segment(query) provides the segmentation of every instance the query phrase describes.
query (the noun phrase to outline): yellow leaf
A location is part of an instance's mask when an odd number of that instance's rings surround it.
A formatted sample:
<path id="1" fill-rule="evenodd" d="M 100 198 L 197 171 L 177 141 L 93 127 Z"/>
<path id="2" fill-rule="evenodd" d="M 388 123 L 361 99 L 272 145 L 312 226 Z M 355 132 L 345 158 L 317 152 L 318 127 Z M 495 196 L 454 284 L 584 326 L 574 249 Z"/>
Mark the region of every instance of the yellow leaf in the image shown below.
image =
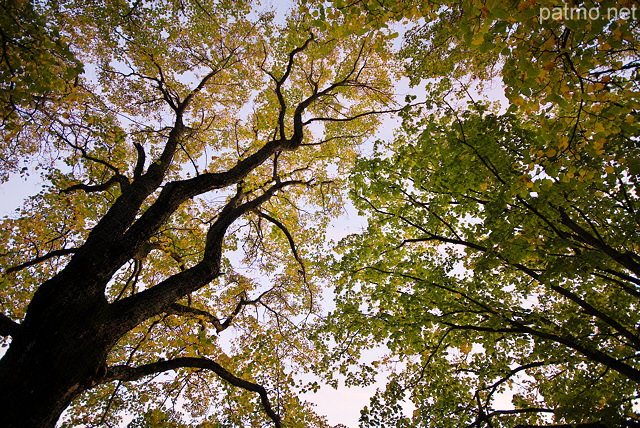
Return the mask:
<path id="1" fill-rule="evenodd" d="M 568 146 L 569 140 L 570 140 L 568 136 L 563 136 L 561 137 L 561 141 L 558 145 L 558 148 L 561 150 L 565 150 Z"/>
<path id="2" fill-rule="evenodd" d="M 595 132 L 598 133 L 604 132 L 605 130 L 604 126 L 602 125 L 603 124 L 599 122 L 595 124 L 594 129 Z"/>
<path id="3" fill-rule="evenodd" d="M 472 41 L 472 45 L 477 46 L 478 46 L 484 42 L 484 35 L 482 34 L 476 38 Z"/>

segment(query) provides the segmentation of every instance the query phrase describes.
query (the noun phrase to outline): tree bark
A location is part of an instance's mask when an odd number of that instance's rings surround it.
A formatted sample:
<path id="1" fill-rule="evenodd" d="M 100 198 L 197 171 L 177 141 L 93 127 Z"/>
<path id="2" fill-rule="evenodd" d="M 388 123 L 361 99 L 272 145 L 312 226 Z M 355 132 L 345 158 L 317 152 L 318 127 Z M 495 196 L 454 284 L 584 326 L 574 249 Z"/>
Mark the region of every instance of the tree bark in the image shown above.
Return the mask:
<path id="1" fill-rule="evenodd" d="M 106 372 L 105 362 L 107 353 L 114 343 L 114 339 L 108 333 L 103 331 L 99 321 L 102 311 L 99 308 L 93 317 L 68 317 L 65 321 L 45 317 L 28 326 L 22 326 L 20 333 L 14 337 L 10 347 L 0 362 L 0 390 L 3 396 L 0 400 L 0 426 L 8 428 L 33 427 L 54 427 L 61 413 L 79 394 L 97 384 Z"/>

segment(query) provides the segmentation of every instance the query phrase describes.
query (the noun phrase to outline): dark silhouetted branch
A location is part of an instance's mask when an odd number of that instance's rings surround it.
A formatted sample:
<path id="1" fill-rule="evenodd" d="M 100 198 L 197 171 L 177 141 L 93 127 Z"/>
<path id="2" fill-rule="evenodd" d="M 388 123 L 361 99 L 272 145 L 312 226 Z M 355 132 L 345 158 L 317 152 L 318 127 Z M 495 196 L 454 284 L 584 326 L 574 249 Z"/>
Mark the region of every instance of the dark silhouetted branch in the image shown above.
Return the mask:
<path id="1" fill-rule="evenodd" d="M 216 374 L 221 378 L 232 385 L 259 394 L 263 408 L 269 417 L 274 423 L 277 428 L 281 428 L 280 416 L 273 410 L 266 391 L 264 387 L 255 383 L 237 377 L 214 361 L 205 358 L 189 357 L 183 357 L 165 361 L 160 361 L 137 367 L 132 367 L 121 365 L 108 368 L 105 381 L 119 380 L 124 381 L 135 381 L 145 376 L 172 370 L 183 368 L 196 368 L 210 370 Z"/>
<path id="2" fill-rule="evenodd" d="M 20 329 L 20 325 L 4 314 L 0 312 L 0 336 L 15 336 L 19 333 Z"/>
<path id="3" fill-rule="evenodd" d="M 58 257 L 75 253 L 78 250 L 74 248 L 70 248 L 68 249 L 63 249 L 55 250 L 44 255 L 29 261 L 13 267 L 6 269 L 5 273 L 11 273 L 16 272 L 28 267 L 42 262 L 54 257 Z"/>

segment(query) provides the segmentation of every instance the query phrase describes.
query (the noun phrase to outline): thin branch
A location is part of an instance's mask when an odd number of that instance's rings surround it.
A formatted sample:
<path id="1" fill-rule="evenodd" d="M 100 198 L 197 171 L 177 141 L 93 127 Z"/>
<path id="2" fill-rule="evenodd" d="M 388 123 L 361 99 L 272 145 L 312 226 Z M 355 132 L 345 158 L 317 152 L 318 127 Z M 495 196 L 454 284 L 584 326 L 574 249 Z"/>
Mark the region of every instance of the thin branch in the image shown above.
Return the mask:
<path id="1" fill-rule="evenodd" d="M 13 267 L 8 268 L 5 272 L 6 274 L 16 272 L 28 267 L 42 262 L 54 257 L 58 257 L 75 253 L 78 250 L 75 248 L 71 248 L 67 249 L 61 249 L 50 252 L 45 255 L 41 256 L 29 261 Z"/>
<path id="2" fill-rule="evenodd" d="M 486 332 L 506 332 L 527 334 L 564 345 L 599 363 L 616 371 L 626 377 L 636 382 L 640 382 L 640 370 L 592 346 L 591 342 L 580 341 L 566 331 L 556 334 L 533 328 L 520 321 L 514 319 L 506 314 L 502 313 L 491 307 L 489 303 L 485 303 L 473 298 L 462 291 L 440 284 L 432 282 L 416 276 L 399 272 L 385 270 L 373 266 L 369 266 L 363 269 L 370 269 L 380 272 L 414 280 L 460 295 L 470 302 L 482 308 L 500 318 L 511 327 L 500 328 L 484 327 L 473 325 L 460 325 L 436 319 L 437 322 L 456 329 Z M 552 286 L 553 290 L 565 295 L 575 302 L 582 302 L 588 307 L 590 306 L 570 292 L 560 287 Z M 622 327 L 622 332 L 627 338 L 627 333 L 637 340 L 632 334 Z M 609 322 L 612 327 L 617 328 L 615 321 L 613 325 Z M 606 316 L 599 313 L 601 319 Z"/>
<path id="3" fill-rule="evenodd" d="M 522 365 L 510 370 L 507 374 L 493 384 L 479 390 L 480 391 L 489 390 L 487 401 L 489 401 L 500 385 L 508 381 L 512 377 L 519 373 L 519 372 L 529 370 L 529 369 L 543 366 L 553 364 L 552 362 L 538 361 Z"/>
<path id="4" fill-rule="evenodd" d="M 640 291 L 627 285 L 623 282 L 619 280 L 600 273 L 594 272 L 593 275 L 616 284 L 623 290 L 627 293 L 637 298 L 640 298 Z M 602 270 L 609 273 L 609 270 Z"/>
<path id="5" fill-rule="evenodd" d="M 597 422 L 589 423 L 571 425 L 567 424 L 557 425 L 540 425 L 520 424 L 515 426 L 514 428 L 607 428 L 610 426 Z"/>
<path id="6" fill-rule="evenodd" d="M 112 187 L 113 185 L 117 184 L 121 184 L 121 189 L 126 186 L 130 184 L 128 180 L 125 176 L 120 174 L 116 174 L 104 183 L 96 185 L 89 185 L 82 183 L 73 185 L 59 192 L 67 194 L 77 190 L 81 190 L 88 193 L 105 191 Z"/>
<path id="7" fill-rule="evenodd" d="M 295 242 L 291 234 L 288 230 L 285 225 L 280 222 L 276 219 L 263 212 L 256 210 L 257 215 L 267 220 L 277 226 L 285 235 L 288 241 L 289 245 L 296 260 L 301 267 L 300 272 L 301 273 L 303 282 L 306 288 L 309 295 L 309 311 L 311 312 L 313 308 L 314 302 L 314 297 L 313 292 L 308 282 L 307 277 L 306 268 L 304 263 L 302 259 L 299 255 Z"/>
<path id="8" fill-rule="evenodd" d="M 67 138 L 59 132 L 55 133 L 62 139 L 70 146 L 74 149 L 80 151 L 82 157 L 86 159 L 102 165 L 111 170 L 117 175 L 121 175 L 119 169 L 106 161 L 93 156 L 89 155 L 86 148 L 73 143 Z"/>
<path id="9" fill-rule="evenodd" d="M 119 379 L 106 405 L 99 423 L 100 426 L 104 424 L 119 389 L 123 382 L 123 381 Z M 138 342 L 134 348 L 132 349 L 126 362 L 127 365 L 132 361 L 135 354 L 140 348 L 143 343 L 150 335 L 152 331 L 159 322 L 160 321 L 156 320 L 150 325 L 145 334 Z"/>
<path id="10" fill-rule="evenodd" d="M 567 289 L 556 284 L 546 284 L 553 290 L 576 304 L 580 307 L 588 314 L 603 321 L 616 330 L 629 340 L 633 344 L 636 349 L 640 349 L 640 338 L 624 326 L 614 318 L 599 310 L 575 293 Z M 412 226 L 424 232 L 429 235 L 428 237 L 408 240 L 403 241 L 402 245 L 406 242 L 417 242 L 434 240 L 445 243 L 457 244 L 472 248 L 481 252 L 488 252 L 489 248 L 476 244 L 462 240 L 448 238 L 436 235 L 429 232 L 420 226 L 402 216 L 397 216 Z M 534 270 L 519 263 L 512 263 L 502 255 L 498 253 L 496 256 L 505 263 L 519 270 L 534 279 L 543 283 L 539 274 Z M 575 231 L 581 232 L 590 236 L 592 241 L 597 241 L 589 233 L 576 224 L 562 211 L 563 220 L 563 224 L 569 224 L 573 226 Z M 609 247 L 610 251 L 615 252 L 615 250 Z"/>
<path id="11" fill-rule="evenodd" d="M 291 234 L 286 227 L 286 226 L 276 219 L 263 212 L 256 210 L 256 214 L 261 217 L 267 220 L 277 226 L 285 235 L 288 241 L 289 245 L 296 260 L 301 267 L 303 277 L 306 283 L 306 269 L 304 263 L 300 257 L 294 240 Z"/>
<path id="12" fill-rule="evenodd" d="M 487 420 L 488 419 L 495 416 L 504 415 L 512 415 L 528 413 L 552 413 L 556 412 L 552 409 L 547 408 L 529 407 L 531 408 L 526 408 L 507 410 L 497 410 L 490 413 L 486 415 Z"/>
<path id="13" fill-rule="evenodd" d="M 232 57 L 234 59 L 237 48 L 236 49 L 232 49 L 228 56 L 222 60 L 219 68 L 212 69 L 209 73 L 202 78 L 196 88 L 193 89 L 187 96 L 177 107 L 176 113 L 179 115 L 183 113 L 187 109 L 191 103 L 194 97 L 201 92 L 209 81 L 215 76 L 227 67 L 234 64 L 238 61 L 232 61 Z"/>
<path id="14" fill-rule="evenodd" d="M 376 111 L 371 111 L 365 112 L 352 116 L 339 118 L 323 117 L 318 117 L 309 119 L 304 122 L 303 121 L 303 125 L 308 125 L 314 122 L 346 122 L 355 120 L 359 118 L 368 116 L 373 115 L 378 115 L 385 114 L 396 113 L 402 110 L 407 107 L 400 108 Z M 410 105 L 413 106 L 425 103 L 418 103 Z"/>
<path id="15" fill-rule="evenodd" d="M 275 82 L 276 86 L 274 90 L 276 94 L 280 106 L 278 118 L 278 125 L 280 137 L 282 139 L 286 139 L 285 119 L 287 107 L 282 91 L 282 87 L 288 78 L 295 62 L 295 56 L 307 48 L 309 44 L 314 40 L 314 36 L 311 32 L 309 39 L 308 37 L 302 45 L 292 50 L 289 54 L 289 59 L 284 73 L 280 79 L 276 78 L 272 73 L 262 68 Z"/>
<path id="16" fill-rule="evenodd" d="M 134 268 L 131 274 L 128 278 L 121 290 L 113 301 L 119 301 L 131 284 L 132 286 L 132 290 L 131 294 L 135 293 L 140 274 L 142 270 L 143 266 L 143 260 L 139 259 L 133 259 L 133 264 Z"/>
<path id="17" fill-rule="evenodd" d="M 196 317 L 201 317 L 210 322 L 215 328 L 217 333 L 219 333 L 226 329 L 230 324 L 231 320 L 230 317 L 225 320 L 225 323 L 220 322 L 220 319 L 206 311 L 200 309 L 187 306 L 178 303 L 174 303 L 169 306 L 166 312 L 167 314 L 182 315 L 190 315 Z M 237 305 L 236 309 L 239 307 Z"/>

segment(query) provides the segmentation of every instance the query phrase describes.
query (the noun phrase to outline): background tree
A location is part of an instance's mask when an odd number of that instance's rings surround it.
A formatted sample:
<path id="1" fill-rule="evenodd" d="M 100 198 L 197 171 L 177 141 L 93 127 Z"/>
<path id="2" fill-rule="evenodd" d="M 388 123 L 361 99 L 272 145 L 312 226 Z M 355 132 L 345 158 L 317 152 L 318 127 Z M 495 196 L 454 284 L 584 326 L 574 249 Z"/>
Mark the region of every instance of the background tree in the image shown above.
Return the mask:
<path id="1" fill-rule="evenodd" d="M 342 17 L 327 18 L 322 30 L 313 27 L 304 13 L 294 11 L 281 24 L 246 1 L 165 1 L 145 2 L 46 2 L 37 7 L 28 2 L 6 8 L 23 35 L 5 37 L 5 68 L 15 70 L 19 80 L 3 75 L 11 112 L 4 116 L 7 146 L 39 148 L 31 166 L 44 171 L 47 183 L 42 192 L 28 199 L 16 215 L 1 220 L 1 332 L 6 352 L 0 361 L 0 425 L 5 427 L 52 426 L 66 408 L 62 425 L 117 425 L 124 414 L 134 414 L 137 425 L 155 422 L 180 425 L 180 412 L 187 412 L 204 426 L 251 425 L 323 426 L 327 424 L 296 396 L 295 372 L 318 357 L 304 332 L 320 301 L 319 286 L 305 260 L 314 255 L 326 224 L 340 207 L 340 173 L 351 164 L 357 144 L 376 126 L 378 113 L 391 103 L 388 73 L 393 68 L 383 32 L 337 37 Z M 48 56 L 39 64 L 39 50 L 31 51 L 25 21 L 38 30 Z M 36 99 L 62 81 L 74 89 L 39 104 Z M 50 82 L 51 88 L 30 84 L 36 62 Z M 31 109 L 26 123 L 21 109 Z M 46 151 L 56 156 L 49 161 L 42 155 Z M 68 63 L 74 73 L 59 68 Z"/>
<path id="2" fill-rule="evenodd" d="M 449 426 L 512 426 L 518 423 L 542 423 L 541 415 L 554 415 L 557 422 L 606 422 L 607 426 L 616 426 L 633 415 L 631 408 L 640 380 L 636 357 L 638 349 L 637 317 L 637 218 L 632 215 L 637 203 L 632 184 L 611 172 L 595 179 L 565 181 L 539 177 L 527 182 L 523 177 L 531 156 L 529 149 L 537 135 L 512 116 L 469 111 L 456 124 L 432 116 L 418 135 L 409 135 L 394 143 L 392 156 L 387 155 L 389 147 L 359 163 L 354 178 L 357 207 L 370 218 L 366 233 L 342 243 L 351 250 L 343 257 L 341 267 L 345 271 L 341 313 L 361 335 L 383 341 L 406 367 L 392 377 L 388 390 L 376 400 L 389 400 L 383 408 L 372 406 L 373 414 L 364 418 L 371 426 L 391 424 L 385 412 L 403 398 L 406 389 L 418 410 L 411 425 Z M 496 396 L 511 387 L 514 391 L 513 408 L 502 407 Z M 350 334 L 340 331 L 338 335 L 344 341 Z M 528 190 L 531 182 L 540 190 Z M 359 304 L 368 308 L 361 314 Z"/>
<path id="3" fill-rule="evenodd" d="M 523 426 L 565 423 L 591 423 L 597 426 L 621 426 L 639 418 L 633 405 L 638 397 L 638 303 L 640 280 L 638 230 L 638 28 L 637 19 L 607 19 L 608 8 L 632 7 L 631 3 L 575 2 L 575 7 L 597 8 L 600 19 L 540 20 L 541 9 L 562 5 L 543 2 L 478 2 L 395 4 L 388 2 L 334 2 L 334 7 L 379 26 L 393 19 L 425 18 L 426 22 L 407 33 L 404 50 L 415 85 L 427 77 L 441 80 L 429 94 L 433 102 L 429 110 L 405 112 L 403 130 L 393 142 L 380 143 L 372 157 L 360 160 L 353 174 L 354 202 L 369 221 L 366 233 L 345 239 L 339 269 L 343 272 L 336 310 L 327 326 L 340 345 L 334 355 L 340 356 L 344 373 L 362 350 L 382 342 L 391 350 L 388 360 L 395 371 L 360 419 L 365 426 Z M 510 104 L 504 113 L 473 102 L 468 106 L 455 100 L 471 84 L 495 75 L 502 77 Z M 403 416 L 401 404 L 408 398 L 416 408 L 412 417 Z M 505 390 L 513 394 L 510 405 L 496 399 Z"/>

